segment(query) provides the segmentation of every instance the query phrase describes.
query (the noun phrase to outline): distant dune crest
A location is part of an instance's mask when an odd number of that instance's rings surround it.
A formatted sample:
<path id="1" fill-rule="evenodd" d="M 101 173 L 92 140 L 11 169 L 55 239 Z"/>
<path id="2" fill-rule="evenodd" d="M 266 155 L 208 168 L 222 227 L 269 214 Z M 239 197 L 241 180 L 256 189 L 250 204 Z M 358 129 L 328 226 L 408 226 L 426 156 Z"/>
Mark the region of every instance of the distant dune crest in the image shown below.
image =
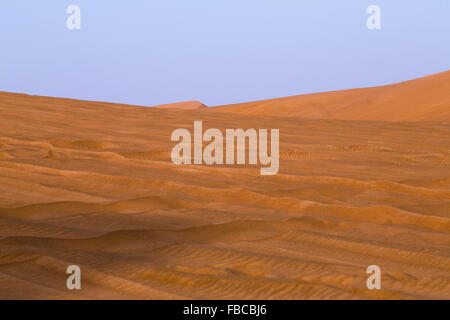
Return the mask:
<path id="1" fill-rule="evenodd" d="M 450 70 L 440 73 L 409 81 L 385 86 L 311 94 L 288 97 L 217 107 L 211 110 L 222 112 L 290 117 L 350 120 L 375 121 L 415 121 L 450 122 Z"/>
<path id="2" fill-rule="evenodd" d="M 186 102 L 181 102 L 169 104 L 167 104 L 155 106 L 155 108 L 164 109 L 173 109 L 192 110 L 203 109 L 207 109 L 207 106 L 206 106 L 202 103 L 198 101 L 184 101 Z"/>
<path id="3" fill-rule="evenodd" d="M 208 107 L 200 101 L 187 101 L 153 106 L 156 109 L 197 110 L 241 114 L 313 119 L 328 119 L 366 121 L 404 121 L 415 122 L 419 121 L 449 123 L 450 119 L 450 70 L 443 72 L 412 80 L 385 86 L 345 90 L 302 95 L 243 103 L 216 107 Z M 57 108 L 61 105 L 68 105 L 79 108 L 106 108 L 110 110 L 122 110 L 126 106 L 128 111 L 136 106 L 101 102 L 86 101 L 71 99 L 46 97 L 4 92 L 0 92 L 0 101 L 16 104 L 27 105 L 35 107 L 52 105 Z"/>

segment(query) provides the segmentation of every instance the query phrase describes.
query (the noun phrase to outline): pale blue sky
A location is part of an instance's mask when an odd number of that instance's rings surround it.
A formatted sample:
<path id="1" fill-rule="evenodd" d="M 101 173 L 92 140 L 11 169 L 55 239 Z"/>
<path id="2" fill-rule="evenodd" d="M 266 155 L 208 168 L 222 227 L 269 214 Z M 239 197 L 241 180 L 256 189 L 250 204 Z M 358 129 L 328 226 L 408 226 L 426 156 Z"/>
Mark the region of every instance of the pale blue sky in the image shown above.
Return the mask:
<path id="1" fill-rule="evenodd" d="M 185 100 L 199 100 L 210 106 L 314 92 L 388 84 L 450 69 L 450 0 L 346 0 L 342 1 L 330 0 L 141 0 L 114 1 L 106 0 L 15 0 L 0 2 L 0 90 L 42 95 L 128 103 L 148 106 Z M 380 5 L 382 12 L 382 30 L 372 32 L 366 28 L 366 8 L 371 4 Z M 66 27 L 66 9 L 71 4 L 80 5 L 82 12 L 82 30 L 69 32 Z"/>

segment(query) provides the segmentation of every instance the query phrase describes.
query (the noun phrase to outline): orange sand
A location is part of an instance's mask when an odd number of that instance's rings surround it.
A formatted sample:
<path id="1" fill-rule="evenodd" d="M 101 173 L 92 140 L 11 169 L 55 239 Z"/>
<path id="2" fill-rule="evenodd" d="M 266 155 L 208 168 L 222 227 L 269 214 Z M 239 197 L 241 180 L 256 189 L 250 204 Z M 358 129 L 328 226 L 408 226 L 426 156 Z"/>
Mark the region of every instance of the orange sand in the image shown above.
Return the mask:
<path id="1" fill-rule="evenodd" d="M 423 121 L 450 122 L 450 71 L 440 73 L 414 80 L 387 86 L 339 91 L 305 95 L 239 104 L 214 108 L 215 111 L 220 111 L 247 114 L 329 119 L 377 121 Z"/>
<path id="2" fill-rule="evenodd" d="M 168 109 L 182 109 L 186 110 L 197 109 L 206 109 L 207 107 L 203 104 L 201 102 L 195 101 L 184 101 L 186 102 L 182 102 L 167 104 L 156 106 L 155 107 L 155 108 Z"/>
<path id="3" fill-rule="evenodd" d="M 0 299 L 66 298 L 173 299 L 189 298 L 216 299 L 385 299 L 450 298 L 450 173 L 449 72 L 389 87 L 304 96 L 224 108 L 219 110 L 251 114 L 217 113 L 207 109 L 191 110 L 147 108 L 101 103 L 0 93 Z M 258 166 L 176 166 L 170 162 L 171 132 L 177 128 L 192 128 L 194 120 L 203 120 L 203 128 L 280 128 L 280 171 L 278 175 L 261 177 Z M 74 292 L 66 290 L 66 267 L 73 264 L 82 268 L 82 290 Z M 366 268 L 374 263 L 382 269 L 382 290 L 369 291 L 366 287 Z M 298 119 L 302 115 L 312 117 L 350 118 L 354 121 L 330 119 Z M 389 120 L 426 120 L 430 122 L 385 122 Z"/>

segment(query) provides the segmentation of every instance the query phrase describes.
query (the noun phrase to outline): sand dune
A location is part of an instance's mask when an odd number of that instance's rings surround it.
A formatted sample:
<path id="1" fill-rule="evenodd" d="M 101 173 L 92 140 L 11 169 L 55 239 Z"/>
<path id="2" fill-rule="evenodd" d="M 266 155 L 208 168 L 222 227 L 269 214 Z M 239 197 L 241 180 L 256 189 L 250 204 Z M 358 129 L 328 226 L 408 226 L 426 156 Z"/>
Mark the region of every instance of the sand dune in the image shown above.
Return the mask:
<path id="1" fill-rule="evenodd" d="M 450 122 L 450 70 L 437 74 L 396 84 L 378 87 L 339 91 L 304 95 L 245 103 L 214 108 L 215 111 L 248 114 L 310 118 L 353 120 L 378 121 L 425 121 Z"/>
<path id="2" fill-rule="evenodd" d="M 181 109 L 185 110 L 198 109 L 204 109 L 208 108 L 205 105 L 198 101 L 184 101 L 186 102 L 182 102 L 167 104 L 155 106 L 155 108 L 168 109 Z"/>
<path id="3" fill-rule="evenodd" d="M 5 299 L 102 299 L 230 299 L 450 299 L 450 127 L 441 121 L 449 120 L 448 72 L 406 83 L 385 87 L 297 97 L 216 109 L 229 112 L 217 113 L 205 108 L 147 108 L 104 103 L 0 93 L 0 298 Z M 278 175 L 262 177 L 256 166 L 175 166 L 170 160 L 170 133 L 177 128 L 192 129 L 194 120 L 203 120 L 204 128 L 280 128 L 280 170 Z M 66 290 L 66 267 L 74 264 L 82 268 L 82 291 Z M 374 263 L 382 268 L 382 290 L 368 290 L 366 268 Z M 361 121 L 372 120 L 424 120 L 428 122 Z M 339 119 L 300 119 L 304 117 L 332 117 Z"/>

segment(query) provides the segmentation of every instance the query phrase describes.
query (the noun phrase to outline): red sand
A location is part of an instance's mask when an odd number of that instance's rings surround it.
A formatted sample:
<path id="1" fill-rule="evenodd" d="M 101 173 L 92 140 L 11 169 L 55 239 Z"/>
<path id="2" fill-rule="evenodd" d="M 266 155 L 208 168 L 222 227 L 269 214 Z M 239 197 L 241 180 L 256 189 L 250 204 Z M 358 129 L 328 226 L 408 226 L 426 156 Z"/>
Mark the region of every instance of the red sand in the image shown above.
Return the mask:
<path id="1" fill-rule="evenodd" d="M 217 299 L 362 299 L 366 298 L 387 299 L 450 298 L 450 136 L 449 116 L 449 72 L 405 83 L 384 87 L 303 96 L 217 108 L 220 114 L 207 109 L 188 110 L 135 107 L 113 104 L 0 93 L 0 299 L 68 298 Z M 177 128 L 191 128 L 194 120 L 203 120 L 204 128 L 280 128 L 280 171 L 278 175 L 261 177 L 256 166 L 175 166 L 170 160 L 170 133 Z M 74 263 L 82 269 L 82 291 L 66 290 L 66 268 Z M 379 264 L 382 272 L 382 290 L 369 291 L 366 287 L 366 267 Z M 386 122 L 394 120 L 410 120 L 427 122 Z M 300 119 L 317 116 L 322 119 Z"/>

